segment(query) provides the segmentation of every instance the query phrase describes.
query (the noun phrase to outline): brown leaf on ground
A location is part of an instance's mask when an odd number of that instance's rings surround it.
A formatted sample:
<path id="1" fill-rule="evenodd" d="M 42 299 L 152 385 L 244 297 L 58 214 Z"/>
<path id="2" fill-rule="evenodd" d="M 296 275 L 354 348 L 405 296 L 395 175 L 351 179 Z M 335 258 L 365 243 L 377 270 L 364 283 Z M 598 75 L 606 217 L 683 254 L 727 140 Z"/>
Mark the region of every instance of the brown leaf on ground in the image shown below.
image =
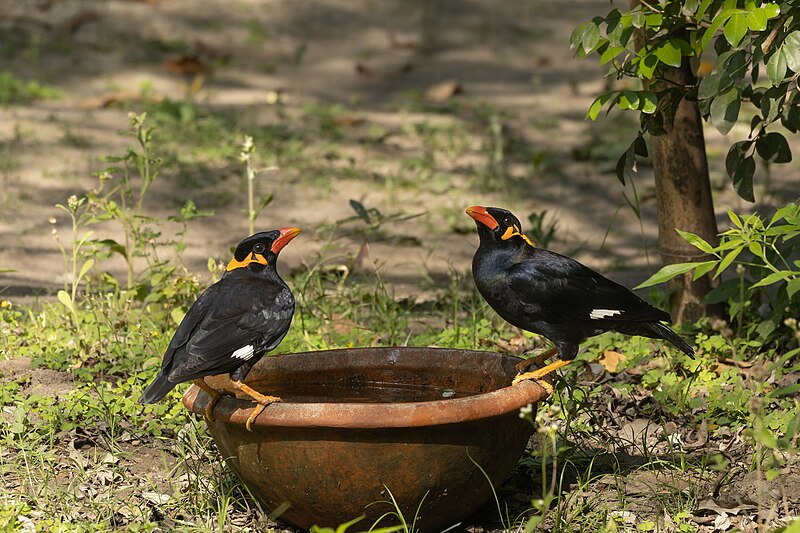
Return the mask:
<path id="1" fill-rule="evenodd" d="M 79 102 L 79 106 L 84 109 L 94 109 L 107 108 L 117 104 L 131 102 L 137 102 L 142 100 L 142 96 L 139 91 L 131 90 L 121 90 L 104 94 L 104 95 L 84 99 Z M 160 102 L 164 97 L 150 95 L 147 100 L 156 102 Z"/>
<path id="2" fill-rule="evenodd" d="M 210 71 L 210 67 L 196 55 L 184 54 L 178 54 L 164 61 L 164 67 L 170 72 L 181 75 L 194 75 L 206 73 Z"/>
<path id="3" fill-rule="evenodd" d="M 457 94 L 461 93 L 463 89 L 459 81 L 455 79 L 451 79 L 431 85 L 427 88 L 423 94 L 423 97 L 426 101 L 436 103 L 441 103 L 445 102 Z"/>
<path id="4" fill-rule="evenodd" d="M 421 45 L 420 39 L 418 37 L 411 35 L 406 35 L 394 33 L 390 33 L 389 38 L 391 47 L 399 49 L 408 49 L 413 50 L 418 49 Z"/>
<path id="5" fill-rule="evenodd" d="M 664 357 L 660 356 L 661 357 L 655 357 L 646 362 L 645 364 L 631 367 L 626 370 L 627 373 L 634 376 L 639 376 L 643 375 L 649 371 L 654 369 L 661 368 L 666 368 L 668 364 Z"/>
<path id="6" fill-rule="evenodd" d="M 352 115 L 345 115 L 338 117 L 334 120 L 334 124 L 338 126 L 351 127 L 359 125 L 364 123 L 366 119 Z"/>
<path id="7" fill-rule="evenodd" d="M 496 343 L 501 352 L 507 353 L 518 356 L 524 354 L 527 350 L 527 345 L 525 337 L 521 333 L 507 340 L 503 339 L 499 339 Z"/>
<path id="8" fill-rule="evenodd" d="M 395 75 L 409 73 L 414 67 L 413 63 L 405 62 L 398 66 L 368 65 L 360 62 L 355 65 L 355 72 L 364 77 L 372 79 L 381 79 L 390 77 Z"/>
<path id="9" fill-rule="evenodd" d="M 351 320 L 347 319 L 342 315 L 337 313 L 333 313 L 331 317 L 331 326 L 334 332 L 344 335 L 348 334 L 357 327 L 357 324 Z"/>
<path id="10" fill-rule="evenodd" d="M 612 350 L 605 350 L 598 360 L 598 361 L 608 372 L 616 374 L 619 364 L 628 358 L 623 354 Z"/>

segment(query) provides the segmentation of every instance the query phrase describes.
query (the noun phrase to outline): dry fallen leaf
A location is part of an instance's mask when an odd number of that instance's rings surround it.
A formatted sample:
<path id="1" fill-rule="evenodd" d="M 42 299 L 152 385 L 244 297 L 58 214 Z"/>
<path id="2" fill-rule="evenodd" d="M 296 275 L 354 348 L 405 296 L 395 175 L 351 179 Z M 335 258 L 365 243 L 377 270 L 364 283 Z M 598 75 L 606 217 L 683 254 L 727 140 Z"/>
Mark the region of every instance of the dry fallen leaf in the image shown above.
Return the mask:
<path id="1" fill-rule="evenodd" d="M 441 103 L 445 102 L 457 94 L 462 93 L 462 88 L 460 82 L 455 79 L 452 79 L 434 84 L 428 87 L 423 94 L 423 98 L 427 101 L 435 103 Z"/>
<path id="2" fill-rule="evenodd" d="M 350 127 L 354 126 L 359 125 L 365 122 L 363 118 L 351 115 L 345 115 L 338 117 L 334 120 L 334 124 L 338 126 Z"/>
<path id="3" fill-rule="evenodd" d="M 100 96 L 83 99 L 78 105 L 84 109 L 96 109 L 107 108 L 116 104 L 130 102 L 137 102 L 142 100 L 141 92 L 133 90 L 122 90 L 111 92 Z M 158 103 L 164 98 L 160 96 L 150 96 L 149 100 Z"/>
<path id="4" fill-rule="evenodd" d="M 611 350 L 605 350 L 598 360 L 598 361 L 609 373 L 616 373 L 619 364 L 627 359 L 624 354 Z"/>
<path id="5" fill-rule="evenodd" d="M 389 36 L 391 46 L 394 48 L 403 49 L 416 49 L 420 47 L 420 40 L 416 36 L 410 35 L 404 35 L 393 33 L 392 32 Z"/>
<path id="6" fill-rule="evenodd" d="M 194 75 L 207 73 L 210 69 L 210 67 L 196 55 L 182 54 L 178 54 L 164 61 L 164 67 L 169 71 L 176 74 L 185 75 Z"/>
<path id="7" fill-rule="evenodd" d="M 387 78 L 399 74 L 404 74 L 413 70 L 414 66 L 413 63 L 405 62 L 398 66 L 376 66 L 364 64 L 359 62 L 355 65 L 355 69 L 358 74 L 367 78 L 376 79 Z"/>

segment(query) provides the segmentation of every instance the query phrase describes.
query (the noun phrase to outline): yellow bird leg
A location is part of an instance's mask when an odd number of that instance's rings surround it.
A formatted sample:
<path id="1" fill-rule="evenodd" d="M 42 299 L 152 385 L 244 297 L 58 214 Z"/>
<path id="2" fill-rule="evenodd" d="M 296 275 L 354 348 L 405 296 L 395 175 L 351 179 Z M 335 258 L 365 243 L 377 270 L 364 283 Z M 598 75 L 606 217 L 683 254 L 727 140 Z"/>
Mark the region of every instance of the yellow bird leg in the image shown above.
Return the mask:
<path id="1" fill-rule="evenodd" d="M 570 359 L 566 361 L 558 359 L 543 368 L 537 369 L 536 371 L 524 373 L 517 375 L 512 382 L 513 386 L 525 380 L 533 380 L 547 391 L 549 395 L 553 394 L 554 390 L 552 386 L 541 378 L 570 363 Z"/>
<path id="2" fill-rule="evenodd" d="M 246 425 L 246 429 L 252 432 L 251 425 L 254 419 L 263 411 L 265 407 L 273 403 L 282 401 L 282 399 L 278 397 L 264 395 L 253 389 L 247 385 L 239 381 L 231 381 L 232 385 L 238 390 L 248 395 L 258 404 L 248 418 Z"/>
<path id="3" fill-rule="evenodd" d="M 213 421 L 214 419 L 212 413 L 215 406 L 221 394 L 216 390 L 212 388 L 202 379 L 193 380 L 193 383 L 205 392 L 209 397 L 209 401 L 206 406 L 205 411 L 205 416 L 207 421 Z"/>
<path id="4" fill-rule="evenodd" d="M 528 369 L 533 366 L 538 366 L 542 365 L 545 361 L 557 353 L 557 349 L 555 347 L 540 354 L 522 361 L 516 365 L 516 368 L 519 373 L 524 373 Z"/>

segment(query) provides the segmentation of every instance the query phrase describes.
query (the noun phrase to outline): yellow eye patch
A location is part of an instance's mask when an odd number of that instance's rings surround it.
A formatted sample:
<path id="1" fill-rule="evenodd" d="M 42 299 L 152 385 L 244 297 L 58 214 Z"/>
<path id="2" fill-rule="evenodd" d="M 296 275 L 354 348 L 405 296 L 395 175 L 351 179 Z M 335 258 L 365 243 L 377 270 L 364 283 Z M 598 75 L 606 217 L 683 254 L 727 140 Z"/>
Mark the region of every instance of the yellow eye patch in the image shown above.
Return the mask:
<path id="1" fill-rule="evenodd" d="M 251 252 L 242 262 L 238 261 L 235 257 L 231 259 L 225 270 L 229 272 L 238 268 L 242 268 L 246 267 L 251 263 L 255 262 L 264 265 L 268 264 L 266 259 L 263 255 L 259 254 L 255 254 Z"/>
<path id="2" fill-rule="evenodd" d="M 508 227 L 504 233 L 501 237 L 502 240 L 507 240 L 514 236 L 519 234 L 515 227 Z"/>
<path id="3" fill-rule="evenodd" d="M 533 247 L 534 246 L 528 237 L 521 233 L 520 229 L 515 225 L 515 226 L 507 228 L 503 235 L 501 237 L 502 240 L 507 240 L 513 237 L 518 236 L 522 238 L 527 244 Z"/>

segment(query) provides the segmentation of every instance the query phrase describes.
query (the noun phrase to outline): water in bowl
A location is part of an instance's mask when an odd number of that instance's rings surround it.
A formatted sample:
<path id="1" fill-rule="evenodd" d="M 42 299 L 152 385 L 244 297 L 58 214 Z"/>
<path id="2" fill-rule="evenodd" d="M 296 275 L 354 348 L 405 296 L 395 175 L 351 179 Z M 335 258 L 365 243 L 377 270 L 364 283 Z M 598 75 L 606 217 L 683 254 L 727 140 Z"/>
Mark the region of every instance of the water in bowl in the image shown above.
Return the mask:
<path id="1" fill-rule="evenodd" d="M 280 397 L 285 403 L 380 403 L 421 402 L 461 398 L 477 394 L 482 391 L 466 391 L 437 386 L 390 382 L 364 381 L 360 380 L 356 382 L 338 381 L 315 382 L 311 381 L 295 382 L 255 382 L 253 387 L 262 393 Z"/>

